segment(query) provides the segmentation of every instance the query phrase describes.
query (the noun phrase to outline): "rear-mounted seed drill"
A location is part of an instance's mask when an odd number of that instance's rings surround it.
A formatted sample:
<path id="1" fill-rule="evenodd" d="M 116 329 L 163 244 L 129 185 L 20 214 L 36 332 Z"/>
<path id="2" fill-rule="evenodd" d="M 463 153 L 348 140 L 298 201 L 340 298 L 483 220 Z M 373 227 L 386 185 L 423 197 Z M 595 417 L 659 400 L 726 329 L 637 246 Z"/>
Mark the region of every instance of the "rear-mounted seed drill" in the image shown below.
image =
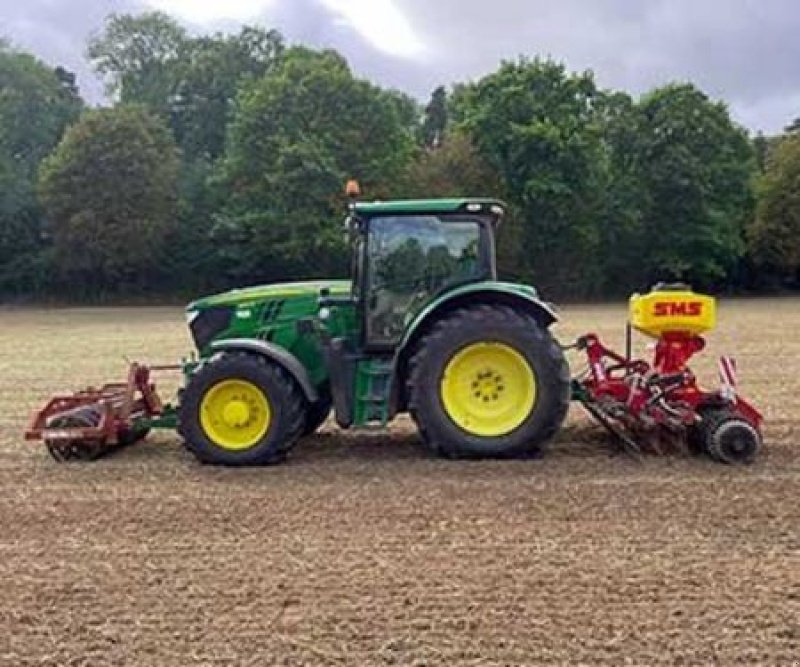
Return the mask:
<path id="1" fill-rule="evenodd" d="M 595 333 L 585 334 L 572 346 L 585 352 L 588 363 L 587 370 L 573 380 L 573 394 L 597 420 L 618 437 L 624 448 L 635 455 L 644 450 L 660 453 L 685 443 L 695 452 L 706 452 L 711 458 L 724 463 L 747 463 L 753 460 L 761 445 L 762 415 L 736 391 L 736 365 L 733 358 L 723 355 L 719 361 L 720 386 L 712 390 L 702 389 L 688 363 L 693 356 L 705 348 L 705 341 L 700 335 L 713 329 L 716 323 L 716 305 L 713 297 L 696 293 L 684 285 L 661 285 L 644 295 L 635 294 L 630 298 L 626 355 L 621 355 L 606 347 Z M 631 358 L 631 327 L 654 339 L 652 362 Z"/>

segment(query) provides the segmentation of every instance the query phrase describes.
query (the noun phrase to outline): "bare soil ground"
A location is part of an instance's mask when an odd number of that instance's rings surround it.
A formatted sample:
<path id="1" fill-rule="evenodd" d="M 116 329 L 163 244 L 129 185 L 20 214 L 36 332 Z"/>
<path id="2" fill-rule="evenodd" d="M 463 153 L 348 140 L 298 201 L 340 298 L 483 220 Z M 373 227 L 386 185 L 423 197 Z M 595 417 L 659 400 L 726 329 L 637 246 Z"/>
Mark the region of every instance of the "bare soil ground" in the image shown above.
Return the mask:
<path id="1" fill-rule="evenodd" d="M 577 410 L 544 459 L 523 461 L 450 462 L 428 457 L 407 421 L 388 433 L 340 433 L 331 427 L 301 443 L 288 464 L 266 469 L 231 470 L 200 466 L 169 432 L 94 464 L 58 465 L 40 447 L 23 442 L 21 434 L 29 411 L 53 391 L 120 376 L 128 358 L 173 362 L 191 348 L 179 309 L 4 310 L 0 312 L 0 659 L 1 665 L 382 664 L 417 665 L 575 663 L 651 664 L 748 663 L 798 665 L 800 651 L 800 300 L 723 301 L 719 329 L 710 336 L 711 348 L 697 367 L 714 382 L 716 352 L 736 352 L 743 389 L 767 415 L 766 451 L 752 467 L 732 468 L 693 458 L 648 458 L 642 465 L 609 452 L 607 439 Z M 564 340 L 592 328 L 621 346 L 624 306 L 565 307 L 557 335 Z"/>

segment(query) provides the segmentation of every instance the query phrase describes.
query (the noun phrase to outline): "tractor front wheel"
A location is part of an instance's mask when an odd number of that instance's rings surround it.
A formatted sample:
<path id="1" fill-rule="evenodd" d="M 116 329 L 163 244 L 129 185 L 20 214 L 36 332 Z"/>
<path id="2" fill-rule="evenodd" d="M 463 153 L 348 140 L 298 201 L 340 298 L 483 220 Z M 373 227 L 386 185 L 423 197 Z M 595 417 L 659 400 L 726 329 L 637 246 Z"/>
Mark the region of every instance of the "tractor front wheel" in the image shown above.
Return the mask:
<path id="1" fill-rule="evenodd" d="M 444 317 L 420 341 L 410 363 L 407 387 L 410 411 L 429 447 L 437 453 L 449 457 L 505 457 L 529 454 L 555 434 L 565 418 L 570 398 L 569 371 L 562 352 L 549 333 L 530 316 L 502 305 L 478 305 L 457 310 Z"/>
<path id="2" fill-rule="evenodd" d="M 227 465 L 262 465 L 280 462 L 301 434 L 305 421 L 303 398 L 295 382 L 283 369 L 267 359 L 254 354 L 239 352 L 226 352 L 205 363 L 191 378 L 182 394 L 179 412 L 180 431 L 186 440 L 188 447 L 202 462 Z"/>

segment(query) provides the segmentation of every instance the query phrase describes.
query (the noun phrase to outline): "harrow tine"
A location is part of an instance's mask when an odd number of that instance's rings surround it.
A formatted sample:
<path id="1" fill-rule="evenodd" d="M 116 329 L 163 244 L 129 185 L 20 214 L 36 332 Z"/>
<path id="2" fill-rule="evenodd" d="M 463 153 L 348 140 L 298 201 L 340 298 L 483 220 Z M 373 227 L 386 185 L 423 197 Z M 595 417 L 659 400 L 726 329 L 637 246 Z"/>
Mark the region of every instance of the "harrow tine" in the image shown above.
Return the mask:
<path id="1" fill-rule="evenodd" d="M 65 462 L 68 458 L 62 447 L 57 444 L 53 442 L 46 442 L 46 447 L 48 452 L 54 460 L 60 463 Z"/>
<path id="2" fill-rule="evenodd" d="M 599 408 L 590 402 L 584 400 L 580 400 L 581 404 L 592 417 L 609 431 L 615 438 L 623 451 L 637 461 L 641 462 L 643 458 L 641 449 L 637 443 L 631 438 L 619 427 Z"/>

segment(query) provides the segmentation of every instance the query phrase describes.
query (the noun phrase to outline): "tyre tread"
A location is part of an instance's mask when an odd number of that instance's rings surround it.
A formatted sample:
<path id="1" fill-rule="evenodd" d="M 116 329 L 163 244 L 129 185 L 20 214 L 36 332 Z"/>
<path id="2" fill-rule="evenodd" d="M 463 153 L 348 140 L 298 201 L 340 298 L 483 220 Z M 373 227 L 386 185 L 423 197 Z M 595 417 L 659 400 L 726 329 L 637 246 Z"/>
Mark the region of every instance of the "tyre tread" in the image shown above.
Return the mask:
<path id="1" fill-rule="evenodd" d="M 199 424 L 193 424 L 190 417 L 182 418 L 180 408 L 178 432 L 184 437 L 186 446 L 203 463 L 230 465 L 269 465 L 282 462 L 301 436 L 306 421 L 305 400 L 298 385 L 286 370 L 263 356 L 243 351 L 229 351 L 205 363 L 192 377 L 182 394 L 181 409 L 201 400 L 200 396 L 193 396 L 194 392 L 204 389 L 205 373 L 218 373 L 220 368 L 226 365 L 257 364 L 258 372 L 271 377 L 272 382 L 278 387 L 283 395 L 281 420 L 273 444 L 255 456 L 246 456 L 238 460 L 229 459 L 221 460 L 212 449 L 193 441 L 193 430 L 200 429 Z"/>
<path id="2" fill-rule="evenodd" d="M 407 375 L 406 391 L 409 398 L 408 407 L 412 418 L 417 425 L 421 438 L 434 453 L 449 458 L 475 457 L 476 453 L 463 445 L 437 436 L 427 424 L 422 412 L 421 397 L 424 385 L 423 375 L 430 366 L 429 350 L 444 344 L 457 332 L 470 328 L 481 330 L 489 320 L 537 339 L 535 343 L 545 353 L 549 365 L 556 369 L 555 377 L 536 378 L 540 382 L 554 382 L 562 386 L 556 389 L 555 405 L 546 414 L 546 419 L 532 440 L 509 451 L 506 455 L 513 456 L 537 449 L 558 431 L 567 413 L 570 397 L 569 392 L 570 372 L 562 351 L 548 331 L 540 326 L 533 317 L 501 304 L 478 304 L 457 309 L 435 324 L 427 334 L 422 337 L 411 355 Z"/>

